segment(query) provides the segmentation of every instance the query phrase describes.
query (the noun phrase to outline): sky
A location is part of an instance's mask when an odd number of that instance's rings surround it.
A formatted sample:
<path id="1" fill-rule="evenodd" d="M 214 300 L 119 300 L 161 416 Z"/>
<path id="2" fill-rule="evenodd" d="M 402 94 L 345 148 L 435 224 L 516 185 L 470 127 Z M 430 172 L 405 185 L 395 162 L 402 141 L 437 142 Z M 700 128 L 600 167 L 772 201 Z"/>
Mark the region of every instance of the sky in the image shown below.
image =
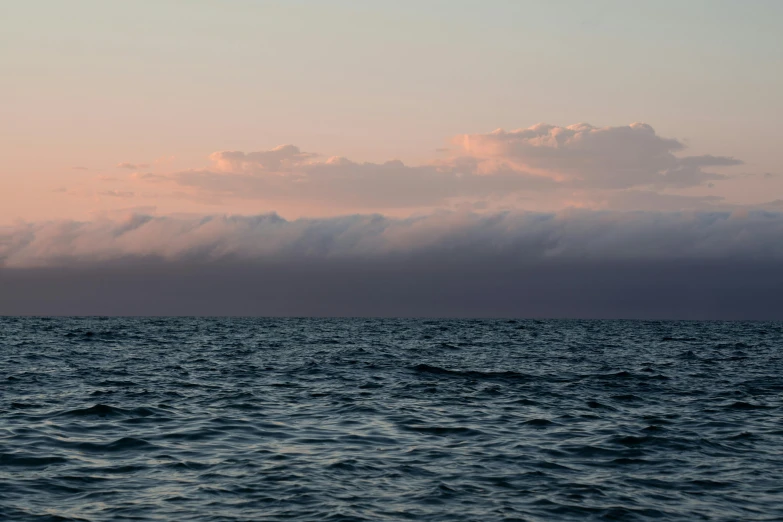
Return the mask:
<path id="1" fill-rule="evenodd" d="M 295 198 L 237 198 L 180 182 L 152 183 L 133 178 L 151 173 L 161 176 L 215 167 L 209 156 L 219 151 L 257 152 L 291 144 L 308 153 L 378 164 L 396 159 L 414 168 L 467 155 L 453 142 L 458 136 L 528 128 L 541 123 L 563 128 L 583 122 L 602 129 L 644 122 L 664 138 L 678 140 L 685 148 L 676 154 L 734 157 L 743 164 L 717 170 L 730 178 L 690 187 L 638 187 L 661 192 L 724 198 L 730 204 L 764 204 L 783 192 L 783 161 L 776 152 L 783 106 L 783 4 L 774 0 L 666 2 L 496 1 L 256 1 L 140 0 L 136 2 L 11 0 L 0 3 L 0 64 L 4 73 L 0 88 L 0 144 L 3 162 L 0 173 L 0 221 L 87 218 L 100 211 L 153 206 L 156 212 L 276 212 L 291 218 L 361 211 L 407 214 L 417 210 L 391 201 L 388 206 L 317 202 Z M 585 188 L 552 195 L 539 188 L 520 192 L 536 202 L 514 203 L 514 207 L 551 211 L 571 205 L 612 208 L 604 195 L 583 192 Z"/>
<path id="2" fill-rule="evenodd" d="M 43 270 L 153 256 L 171 263 L 278 260 L 333 259 L 379 263 L 388 256 L 445 256 L 444 243 L 463 253 L 479 248 L 453 237 L 476 236 L 475 223 L 498 222 L 508 228 L 487 230 L 480 248 L 504 259 L 534 249 L 538 260 L 650 263 L 657 248 L 668 249 L 667 264 L 709 257 L 714 262 L 770 262 L 783 256 L 763 244 L 782 240 L 779 213 L 783 211 L 783 161 L 779 153 L 783 109 L 783 3 L 776 0 L 598 1 L 451 0 L 383 1 L 143 0 L 110 3 L 103 0 L 4 0 L 0 10 L 0 268 Z M 519 240 L 548 233 L 549 246 L 541 251 Z M 535 232 L 536 220 L 568 224 Z M 641 230 L 651 242 L 641 245 L 634 236 Z"/>

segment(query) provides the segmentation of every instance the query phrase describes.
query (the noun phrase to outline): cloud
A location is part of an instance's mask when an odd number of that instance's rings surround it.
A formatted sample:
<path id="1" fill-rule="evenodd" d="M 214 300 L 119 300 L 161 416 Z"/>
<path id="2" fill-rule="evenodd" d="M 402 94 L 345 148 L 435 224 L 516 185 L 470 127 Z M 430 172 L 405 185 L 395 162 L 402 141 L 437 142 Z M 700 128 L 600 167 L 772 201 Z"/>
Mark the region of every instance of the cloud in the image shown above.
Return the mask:
<path id="1" fill-rule="evenodd" d="M 145 173 L 135 172 L 130 175 L 131 179 L 135 181 L 160 182 L 169 180 L 170 178 L 168 176 L 151 173 Z"/>
<path id="2" fill-rule="evenodd" d="M 270 261 L 254 264 L 229 261 L 213 264 L 141 262 L 134 264 L 116 262 L 88 267 L 0 270 L 0 315 L 241 316 L 413 317 L 679 319 L 783 319 L 783 276 L 778 262 L 714 260 L 703 262 L 674 262 L 614 261 L 605 263 L 565 261 L 532 265 L 501 258 L 483 258 L 480 263 L 420 257 L 369 264 L 355 260 L 287 263 Z"/>
<path id="3" fill-rule="evenodd" d="M 285 220 L 276 215 L 156 217 L 139 213 L 84 222 L 69 221 L 21 224 L 0 231 L 0 314 L 433 316 L 470 317 L 576 317 L 726 319 L 783 319 L 783 214 L 766 212 L 627 213 L 572 210 L 554 214 L 450 212 L 405 219 L 392 219 L 376 215 L 357 215 L 326 219 Z"/>
<path id="4" fill-rule="evenodd" d="M 249 152 L 228 150 L 212 153 L 205 168 L 165 173 L 145 172 L 146 164 L 121 163 L 137 192 L 118 190 L 84 192 L 115 199 L 100 205 L 118 207 L 139 200 L 176 202 L 174 208 L 193 208 L 193 202 L 230 208 L 277 208 L 295 205 L 328 213 L 357 213 L 335 217 L 287 220 L 274 213 L 258 215 L 155 215 L 155 207 L 133 207 L 96 213 L 91 220 L 21 223 L 0 229 L 0 313 L 73 314 L 401 315 L 686 318 L 783 318 L 783 203 L 779 200 L 744 209 L 706 190 L 728 176 L 719 170 L 743 164 L 730 156 L 687 155 L 682 141 L 659 136 L 651 126 L 639 123 L 618 127 L 538 125 L 525 129 L 459 136 L 437 159 L 413 166 L 398 160 L 367 162 L 303 151 L 293 144 Z M 558 212 L 526 212 L 519 208 L 565 208 Z M 156 183 L 154 194 L 143 191 L 147 183 Z"/>
<path id="5" fill-rule="evenodd" d="M 106 219 L 89 222 L 65 221 L 27 224 L 5 229 L 0 235 L 0 259 L 5 266 L 45 266 L 135 258 L 146 258 L 207 263 L 223 259 L 257 260 L 280 259 L 372 259 L 437 253 L 478 258 L 485 254 L 510 256 L 518 260 L 587 259 L 643 259 L 648 260 L 730 258 L 783 260 L 783 214 L 756 210 L 737 212 L 600 212 L 573 209 L 553 214 L 514 212 L 493 213 L 443 212 L 406 219 L 394 219 L 377 215 L 357 215 L 323 219 L 286 220 L 274 214 L 251 216 L 216 215 L 212 216 L 161 217 L 133 214 L 124 219 Z"/>
<path id="6" fill-rule="evenodd" d="M 157 207 L 152 205 L 138 205 L 140 206 L 123 207 L 112 209 L 108 209 L 96 210 L 90 213 L 93 221 L 111 220 L 120 221 L 124 220 L 133 215 L 143 215 L 152 216 L 157 213 Z"/>
<path id="7" fill-rule="evenodd" d="M 299 148 L 291 144 L 279 146 L 271 150 L 246 153 L 239 151 L 221 151 L 213 153 L 210 157 L 217 170 L 227 172 L 279 172 L 303 165 L 317 156 L 317 154 L 301 152 Z"/>
<path id="8" fill-rule="evenodd" d="M 423 211 L 477 204 L 498 209 L 524 201 L 529 208 L 539 209 L 572 206 L 611 208 L 612 202 L 622 202 L 616 208 L 625 209 L 632 198 L 646 202 L 642 209 L 651 209 L 655 192 L 664 209 L 711 208 L 716 199 L 679 195 L 675 191 L 709 184 L 727 177 L 704 169 L 741 165 L 741 161 L 730 157 L 709 155 L 680 156 L 686 147 L 678 140 L 661 137 L 647 124 L 635 123 L 627 126 L 598 128 L 584 123 L 563 127 L 541 124 L 525 129 L 459 136 L 453 140 L 458 148 L 437 150 L 450 152 L 449 156 L 419 165 L 407 165 L 398 160 L 380 162 L 356 162 L 341 156 L 324 157 L 289 144 L 255 152 L 219 151 L 208 156 L 212 164 L 205 168 L 162 174 L 132 174 L 135 181 L 158 182 L 170 181 L 195 201 L 219 203 L 235 199 L 259 201 L 271 206 L 304 205 L 348 211 L 374 211 L 392 212 L 402 209 Z"/>
<path id="9" fill-rule="evenodd" d="M 283 174 L 276 172 L 230 173 L 207 170 L 186 171 L 173 174 L 169 178 L 180 185 L 197 189 L 216 196 L 246 199 L 261 199 L 272 202 L 303 201 L 353 208 L 410 208 L 443 205 L 449 201 L 465 197 L 472 199 L 506 195 L 510 192 L 555 188 L 551 181 L 519 173 L 498 171 L 491 176 L 483 176 L 475 174 L 475 164 L 469 161 L 442 166 L 408 166 L 397 160 L 381 163 L 356 163 L 344 158 L 334 157 L 325 161 L 299 165 L 296 171 Z"/>
<path id="10" fill-rule="evenodd" d="M 73 170 L 78 170 L 85 171 L 89 170 L 88 168 L 80 166 L 74 166 L 70 168 Z"/>
<path id="11" fill-rule="evenodd" d="M 703 155 L 701 156 L 691 156 L 682 158 L 678 161 L 682 166 L 691 167 L 727 166 L 743 165 L 745 163 L 732 157 L 724 157 L 708 155 Z"/>
<path id="12" fill-rule="evenodd" d="M 116 165 L 117 168 L 127 169 L 131 170 L 135 170 L 149 168 L 150 164 L 144 163 L 136 164 L 127 162 L 123 162 Z"/>
<path id="13" fill-rule="evenodd" d="M 648 190 L 633 190 L 607 191 L 596 195 L 593 200 L 585 201 L 591 208 L 601 208 L 622 211 L 674 212 L 679 211 L 690 211 L 710 209 L 715 210 L 724 210 L 733 208 L 733 206 L 726 203 L 724 198 L 716 196 L 692 196 L 672 194 L 665 194 Z"/>
<path id="14" fill-rule="evenodd" d="M 501 165 L 509 165 L 518 170 L 529 172 L 580 187 L 597 188 L 625 188 L 636 187 L 679 188 L 696 186 L 711 180 L 725 179 L 724 175 L 704 171 L 703 167 L 729 166 L 743 164 L 740 160 L 728 157 L 706 155 L 702 156 L 679 157 L 674 154 L 684 151 L 685 146 L 677 140 L 658 136 L 652 126 L 642 123 L 613 127 L 597 127 L 584 123 L 564 127 L 542 124 L 509 132 L 501 129 L 488 134 L 470 134 L 457 137 L 455 141 L 468 155 Z"/>
<path id="15" fill-rule="evenodd" d="M 103 191 L 98 193 L 99 195 L 118 198 L 130 198 L 134 197 L 135 193 L 130 191 L 112 190 L 107 191 Z"/>

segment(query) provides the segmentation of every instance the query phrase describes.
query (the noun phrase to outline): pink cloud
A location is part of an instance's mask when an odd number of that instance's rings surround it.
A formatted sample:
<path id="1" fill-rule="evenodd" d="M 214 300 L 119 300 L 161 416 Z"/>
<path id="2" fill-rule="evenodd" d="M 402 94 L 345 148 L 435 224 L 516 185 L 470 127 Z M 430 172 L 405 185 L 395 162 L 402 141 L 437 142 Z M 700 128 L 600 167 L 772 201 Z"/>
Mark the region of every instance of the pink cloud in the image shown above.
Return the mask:
<path id="1" fill-rule="evenodd" d="M 149 168 L 150 165 L 146 163 L 142 163 L 136 164 L 127 162 L 123 162 L 116 165 L 117 168 L 127 169 L 132 170 L 136 170 L 140 169 Z"/>
<path id="2" fill-rule="evenodd" d="M 641 123 L 615 127 L 597 127 L 581 123 L 565 127 L 541 124 L 525 129 L 458 136 L 453 141 L 458 146 L 450 156 L 419 165 L 407 165 L 397 159 L 384 162 L 356 162 L 341 156 L 326 157 L 289 145 L 254 152 L 220 151 L 210 154 L 210 167 L 164 174 L 133 174 L 133 180 L 147 182 L 169 181 L 183 188 L 185 196 L 199 201 L 256 200 L 272 205 L 302 204 L 348 210 L 377 210 L 442 208 L 477 203 L 496 209 L 513 202 L 526 201 L 535 208 L 573 206 L 603 207 L 616 204 L 625 209 L 629 201 L 644 202 L 647 209 L 656 201 L 666 207 L 713 208 L 716 198 L 670 193 L 675 190 L 704 186 L 728 177 L 705 169 L 741 165 L 741 161 L 731 157 L 710 155 L 681 156 L 686 146 L 678 140 L 659 136 L 651 126 Z"/>
<path id="3" fill-rule="evenodd" d="M 470 156 L 554 179 L 580 187 L 603 188 L 624 188 L 646 186 L 662 188 L 696 186 L 711 180 L 725 179 L 724 175 L 702 171 L 702 167 L 731 166 L 743 163 L 733 158 L 709 155 L 705 156 L 679 157 L 674 154 L 684 150 L 685 146 L 677 140 L 658 136 L 650 125 L 639 123 L 616 127 L 597 127 L 584 123 L 564 127 L 542 124 L 525 129 L 510 131 L 499 129 L 491 133 L 463 135 L 456 138 L 455 142 Z"/>
<path id="4" fill-rule="evenodd" d="M 317 154 L 301 152 L 299 148 L 293 145 L 282 145 L 270 150 L 246 153 L 239 151 L 221 151 L 211 154 L 210 158 L 213 162 L 217 170 L 228 172 L 272 172 L 290 169 L 305 164 L 310 160 L 318 156 Z"/>
<path id="5" fill-rule="evenodd" d="M 156 182 L 165 181 L 169 179 L 166 175 L 160 175 L 152 173 L 145 173 L 135 172 L 130 175 L 130 178 L 135 181 L 139 181 Z"/>
<path id="6" fill-rule="evenodd" d="M 131 198 L 135 196 L 134 192 L 128 191 L 112 190 L 100 192 L 99 191 L 99 195 L 118 198 Z"/>
<path id="7" fill-rule="evenodd" d="M 452 200 L 466 197 L 479 198 L 505 195 L 511 192 L 530 190 L 544 190 L 554 188 L 554 182 L 517 172 L 496 172 L 489 176 L 477 175 L 474 162 L 459 161 L 441 165 L 408 166 L 397 160 L 380 163 L 357 163 L 341 157 L 334 157 L 321 162 L 309 162 L 290 167 L 288 171 L 264 170 L 255 165 L 253 172 L 247 172 L 244 166 L 239 166 L 239 171 L 201 170 L 184 171 L 169 175 L 169 179 L 182 186 L 225 198 L 256 199 L 274 202 L 300 201 L 318 203 L 326 203 L 345 208 L 377 208 L 381 209 L 438 206 L 446 204 Z"/>

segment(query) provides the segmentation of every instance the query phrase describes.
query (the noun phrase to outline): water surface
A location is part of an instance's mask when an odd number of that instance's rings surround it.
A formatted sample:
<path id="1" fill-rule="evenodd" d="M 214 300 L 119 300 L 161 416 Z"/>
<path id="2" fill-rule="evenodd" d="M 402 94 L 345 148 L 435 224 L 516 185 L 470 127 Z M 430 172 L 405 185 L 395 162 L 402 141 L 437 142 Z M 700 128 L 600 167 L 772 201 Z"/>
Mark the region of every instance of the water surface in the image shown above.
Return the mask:
<path id="1" fill-rule="evenodd" d="M 783 520 L 783 323 L 717 322 L 533 321 L 126 318 L 0 318 L 0 520 L 190 520 L 194 521 L 283 520 L 548 521 L 557 520 Z"/>

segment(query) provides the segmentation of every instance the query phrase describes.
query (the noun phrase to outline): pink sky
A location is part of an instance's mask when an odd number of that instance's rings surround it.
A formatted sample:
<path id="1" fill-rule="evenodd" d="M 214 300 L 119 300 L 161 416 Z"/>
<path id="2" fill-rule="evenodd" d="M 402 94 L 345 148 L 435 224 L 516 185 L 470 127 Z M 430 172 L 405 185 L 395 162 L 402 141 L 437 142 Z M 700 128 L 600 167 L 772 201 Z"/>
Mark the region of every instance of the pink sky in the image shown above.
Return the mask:
<path id="1" fill-rule="evenodd" d="M 403 216 L 443 209 L 556 211 L 568 207 L 617 210 L 735 210 L 738 206 L 779 209 L 783 193 L 783 164 L 779 158 L 779 120 L 783 116 L 779 3 L 711 4 L 709 10 L 676 2 L 569 4 L 567 10 L 535 2 L 494 2 L 480 8 L 468 2 L 437 2 L 361 3 L 339 0 L 328 5 L 311 1 L 237 3 L 228 11 L 221 2 L 178 3 L 142 1 L 124 4 L 76 0 L 72 2 L 9 3 L 0 10 L 0 64 L 5 72 L 0 87 L 0 226 L 17 220 L 90 219 L 102 215 L 196 213 L 255 214 L 274 211 L 287 218 L 366 212 Z"/>
<path id="2" fill-rule="evenodd" d="M 45 176 L 7 177 L 5 182 L 3 219 L 87 218 L 107 213 L 228 213 L 251 214 L 275 211 L 287 218 L 310 217 L 356 213 L 380 213 L 401 217 L 441 209 L 554 211 L 569 207 L 614 210 L 660 210 L 729 209 L 748 204 L 773 209 L 781 205 L 773 196 L 780 181 L 774 174 L 748 172 L 743 159 L 713 154 L 691 155 L 682 141 L 658 135 L 650 125 L 642 123 L 610 127 L 596 127 L 583 123 L 563 127 L 541 123 L 525 129 L 460 135 L 444 140 L 447 146 L 431 153 L 429 160 L 408 164 L 393 158 L 375 162 L 355 161 L 330 151 L 305 151 L 294 145 L 282 145 L 265 150 L 246 151 L 226 150 L 212 152 L 198 165 L 185 165 L 175 156 L 152 158 L 120 158 L 111 165 L 96 165 L 86 161 L 76 163 L 55 180 Z"/>

